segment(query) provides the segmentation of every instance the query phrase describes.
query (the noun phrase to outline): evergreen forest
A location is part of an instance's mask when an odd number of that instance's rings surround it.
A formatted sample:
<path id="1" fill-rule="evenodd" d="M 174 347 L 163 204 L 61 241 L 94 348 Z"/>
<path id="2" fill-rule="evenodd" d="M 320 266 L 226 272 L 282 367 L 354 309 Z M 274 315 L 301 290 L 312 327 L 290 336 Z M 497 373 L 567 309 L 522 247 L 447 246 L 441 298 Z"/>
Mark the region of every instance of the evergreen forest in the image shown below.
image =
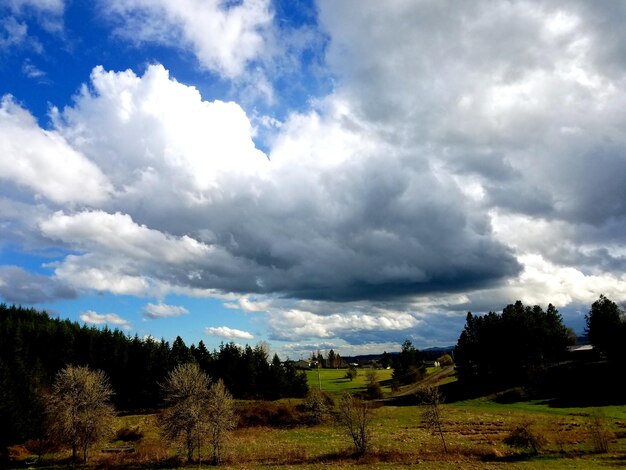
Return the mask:
<path id="1" fill-rule="evenodd" d="M 105 373 L 114 392 L 112 399 L 117 410 L 124 412 L 148 411 L 162 406 L 161 385 L 170 371 L 180 364 L 194 362 L 212 378 L 221 379 L 234 397 L 249 399 L 276 399 L 284 397 L 303 397 L 308 391 L 305 375 L 289 363 L 282 363 L 276 355 L 271 362 L 263 345 L 241 347 L 232 343 L 222 343 L 218 350 L 209 351 L 202 341 L 195 345 L 187 346 L 179 336 L 171 343 L 150 338 L 129 337 L 119 330 L 101 329 L 51 317 L 46 313 L 30 308 L 0 304 L 0 423 L 0 447 L 32 437 L 43 431 L 39 429 L 44 406 L 44 393 L 60 370 L 67 365 L 85 366 Z"/>

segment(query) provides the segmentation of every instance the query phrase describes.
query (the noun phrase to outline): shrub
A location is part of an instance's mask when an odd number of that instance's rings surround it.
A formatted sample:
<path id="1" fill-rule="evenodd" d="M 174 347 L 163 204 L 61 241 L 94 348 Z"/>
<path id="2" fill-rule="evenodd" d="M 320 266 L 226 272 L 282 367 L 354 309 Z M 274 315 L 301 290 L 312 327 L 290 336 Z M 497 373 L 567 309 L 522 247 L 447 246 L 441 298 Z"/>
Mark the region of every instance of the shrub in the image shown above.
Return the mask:
<path id="1" fill-rule="evenodd" d="M 302 409 L 306 412 L 309 418 L 309 422 L 313 424 L 318 424 L 324 421 L 329 414 L 334 405 L 332 398 L 327 394 L 318 390 L 314 389 L 308 392 L 308 394 L 302 405 Z"/>
<path id="2" fill-rule="evenodd" d="M 339 424 L 348 436 L 352 439 L 357 455 L 364 455 L 370 446 L 372 409 L 369 403 L 354 397 L 346 392 L 340 399 L 337 418 Z"/>
<path id="3" fill-rule="evenodd" d="M 589 431 L 593 450 L 598 453 L 605 453 L 609 451 L 609 445 L 612 438 L 614 437 L 612 432 L 608 428 L 606 419 L 601 410 L 596 409 L 589 415 Z"/>
<path id="4" fill-rule="evenodd" d="M 367 385 L 367 397 L 370 399 L 379 399 L 383 397 L 383 392 L 381 387 L 379 383 L 375 382 L 376 383 L 371 383 Z"/>
<path id="5" fill-rule="evenodd" d="M 239 418 L 238 423 L 239 427 L 265 426 L 274 427 L 290 427 L 306 423 L 306 416 L 304 411 L 300 411 L 296 406 L 290 403 L 258 402 L 247 402 L 240 406 L 237 410 Z"/>
<path id="6" fill-rule="evenodd" d="M 446 454 L 448 450 L 443 431 L 443 410 L 441 406 L 443 399 L 441 395 L 436 387 L 424 387 L 417 393 L 422 406 L 421 418 L 423 423 L 434 432 L 438 433 L 441 439 L 444 451 Z"/>
<path id="7" fill-rule="evenodd" d="M 424 374 L 423 370 L 415 366 L 411 366 L 408 368 L 407 375 L 407 379 L 408 383 L 416 383 L 423 379 L 424 375 Z"/>
<path id="8" fill-rule="evenodd" d="M 441 368 L 442 367 L 447 366 L 454 365 L 454 362 L 450 354 L 445 354 L 441 356 L 436 360 L 440 363 Z"/>
<path id="9" fill-rule="evenodd" d="M 505 444 L 520 449 L 531 450 L 533 454 L 538 454 L 539 452 L 545 444 L 545 438 L 532 429 L 532 423 L 529 421 L 524 421 L 516 426 L 504 440 Z"/>
<path id="10" fill-rule="evenodd" d="M 509 404 L 521 401 L 523 401 L 526 397 L 523 390 L 519 386 L 499 393 L 496 395 L 494 401 L 498 403 L 505 404 Z"/>
<path id="11" fill-rule="evenodd" d="M 136 427 L 131 428 L 127 428 L 127 427 L 119 429 L 116 433 L 115 439 L 125 442 L 135 442 L 143 438 L 144 435 L 137 425 Z"/>

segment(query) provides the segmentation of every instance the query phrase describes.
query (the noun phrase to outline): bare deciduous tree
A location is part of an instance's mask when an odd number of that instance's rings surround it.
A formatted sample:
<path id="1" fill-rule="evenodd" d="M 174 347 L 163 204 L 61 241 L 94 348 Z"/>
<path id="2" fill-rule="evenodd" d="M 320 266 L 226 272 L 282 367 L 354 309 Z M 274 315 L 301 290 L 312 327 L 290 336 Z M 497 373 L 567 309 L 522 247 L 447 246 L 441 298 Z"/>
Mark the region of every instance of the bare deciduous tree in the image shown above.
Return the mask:
<path id="1" fill-rule="evenodd" d="M 201 459 L 200 452 L 204 437 L 207 431 L 207 415 L 206 411 L 210 380 L 209 376 L 201 370 L 197 364 L 193 363 L 180 364 L 168 374 L 166 381 L 162 386 L 165 398 L 170 407 L 161 415 L 161 423 L 163 435 L 169 439 L 181 439 L 186 449 L 188 462 L 192 461 L 194 452 L 198 450 L 198 459 Z"/>
<path id="2" fill-rule="evenodd" d="M 61 443 L 70 444 L 72 451 L 72 457 L 75 461 L 78 449 L 82 450 L 83 460 L 86 464 L 90 446 L 108 434 L 111 430 L 111 424 L 114 414 L 114 407 L 109 403 L 113 392 L 103 371 L 95 371 L 85 367 L 68 366 L 57 373 L 47 404 L 48 429 L 52 436 Z"/>
<path id="3" fill-rule="evenodd" d="M 371 430 L 372 409 L 369 403 L 346 393 L 341 398 L 339 402 L 338 421 L 348 435 L 352 440 L 355 446 L 357 454 L 364 455 L 370 446 Z"/>
<path id="4" fill-rule="evenodd" d="M 438 433 L 440 436 L 445 453 L 448 452 L 447 446 L 443 432 L 443 421 L 441 404 L 442 402 L 441 395 L 436 387 L 423 387 L 418 393 L 421 402 L 422 408 L 421 418 L 423 423 L 431 430 Z"/>
<path id="5" fill-rule="evenodd" d="M 223 448 L 227 440 L 230 431 L 235 428 L 237 423 L 232 396 L 228 391 L 220 378 L 209 390 L 207 402 L 207 418 L 208 432 L 213 454 L 213 463 L 217 466 L 221 461 Z"/>

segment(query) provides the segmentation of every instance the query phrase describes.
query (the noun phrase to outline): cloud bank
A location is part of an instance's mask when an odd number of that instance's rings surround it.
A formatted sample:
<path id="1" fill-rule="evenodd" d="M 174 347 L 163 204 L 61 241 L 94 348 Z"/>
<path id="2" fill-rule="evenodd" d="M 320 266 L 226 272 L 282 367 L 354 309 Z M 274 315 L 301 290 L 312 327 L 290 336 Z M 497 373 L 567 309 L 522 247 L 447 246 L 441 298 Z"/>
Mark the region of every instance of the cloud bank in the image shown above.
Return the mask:
<path id="1" fill-rule="evenodd" d="M 277 295 L 294 298 L 339 301 L 397 298 L 435 291 L 446 292 L 493 285 L 521 270 L 508 248 L 493 237 L 487 215 L 476 212 L 451 177 L 436 173 L 422 154 L 404 154 L 403 150 L 384 141 L 368 123 L 356 121 L 349 109 L 330 100 L 329 109 L 291 117 L 283 126 L 268 156 L 254 147 L 252 129 L 243 111 L 234 103 L 204 102 L 196 90 L 170 79 L 163 66 L 150 66 L 142 78 L 129 71 L 116 73 L 94 68 L 91 87 L 83 89 L 74 106 L 54 112 L 55 132 L 94 166 L 96 174 L 107 174 L 106 187 L 91 205 L 100 209 L 59 211 L 39 223 L 41 234 L 78 252 L 55 265 L 57 277 L 77 286 L 120 293 L 145 294 L 157 284 L 175 289 Z M 84 180 L 85 170 L 76 172 L 76 180 Z"/>
<path id="2" fill-rule="evenodd" d="M 79 296 L 77 290 L 59 280 L 42 275 L 29 272 L 18 266 L 2 265 L 0 268 L 0 294 L 5 301 L 16 304 L 26 304 L 41 303 L 63 299 L 73 299 Z"/>
<path id="3" fill-rule="evenodd" d="M 229 298 L 229 306 L 266 314 L 268 335 L 281 341 L 341 339 L 352 344 L 381 343 L 404 337 L 449 336 L 467 310 L 495 310 L 516 299 L 579 308 L 602 293 L 621 299 L 626 291 L 624 233 L 626 222 L 626 114 L 625 7 L 618 3 L 558 2 L 395 2 L 329 1 L 318 1 L 318 27 L 328 39 L 323 52 L 324 71 L 335 86 L 330 94 L 314 99 L 274 124 L 262 150 L 258 146 L 259 123 L 270 121 L 234 101 L 206 100 L 198 88 L 173 79 L 165 65 L 151 64 L 143 71 L 115 71 L 97 65 L 70 105 L 50 110 L 51 128 L 44 128 L 10 96 L 4 96 L 0 110 L 0 177 L 5 185 L 3 205 L 12 208 L 11 229 L 66 253 L 52 264 L 53 282 L 75 290 L 92 290 L 161 299 L 170 294 Z M 271 43 L 275 16 L 267 1 L 238 2 L 112 2 L 111 18 L 124 41 L 132 30 L 137 43 L 160 42 L 192 50 L 202 67 L 234 82 L 258 68 L 265 79 L 274 64 L 263 62 L 264 48 Z M 175 306 L 148 304 L 143 313 L 151 319 L 184 313 Z M 227 338 L 250 339 L 249 333 L 219 327 L 210 333 Z M 38 209 L 35 225 L 14 208 L 21 204 Z M 48 287 L 48 296 L 66 295 Z"/>

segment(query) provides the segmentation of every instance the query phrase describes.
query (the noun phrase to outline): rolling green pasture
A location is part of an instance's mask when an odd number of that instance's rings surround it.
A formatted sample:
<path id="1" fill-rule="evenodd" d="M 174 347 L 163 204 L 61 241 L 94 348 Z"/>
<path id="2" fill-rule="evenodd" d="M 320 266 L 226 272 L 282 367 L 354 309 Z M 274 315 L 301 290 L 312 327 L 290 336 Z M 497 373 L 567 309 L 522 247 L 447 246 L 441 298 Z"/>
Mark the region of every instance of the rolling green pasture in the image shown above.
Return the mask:
<path id="1" fill-rule="evenodd" d="M 318 389 L 321 383 L 321 390 L 331 394 L 347 392 L 353 393 L 366 391 L 367 381 L 367 371 L 370 369 L 357 369 L 357 377 L 351 381 L 346 376 L 347 369 L 327 369 L 321 368 L 319 371 L 319 380 L 318 377 L 318 370 L 314 369 L 306 371 L 308 385 L 310 389 Z M 375 369 L 377 380 L 380 384 L 382 389 L 385 394 L 391 393 L 391 382 L 393 369 Z M 427 368 L 425 378 L 442 369 L 433 367 Z M 439 383 L 440 384 L 456 379 L 452 377 L 448 377 Z"/>
<path id="2" fill-rule="evenodd" d="M 484 397 L 481 398 L 454 403 L 454 407 L 460 409 L 471 409 L 474 413 L 487 412 L 510 412 L 522 413 L 530 417 L 543 415 L 555 418 L 566 416 L 585 416 L 595 410 L 600 410 L 606 418 L 624 422 L 626 426 L 626 406 L 604 406 L 596 408 L 590 407 L 552 407 L 549 403 L 544 400 L 529 400 L 506 404 L 499 403 Z"/>
<path id="3" fill-rule="evenodd" d="M 358 392 L 365 391 L 367 383 L 366 378 L 366 373 L 368 369 L 357 369 L 357 377 L 352 381 L 345 377 L 347 369 L 327 369 L 321 368 L 319 371 L 319 382 L 318 379 L 318 369 L 306 371 L 308 384 L 310 389 L 317 389 L 321 382 L 321 390 L 329 393 L 354 392 Z M 376 369 L 377 379 L 385 393 L 389 393 L 391 390 L 390 384 L 385 384 L 385 381 L 390 382 L 393 370 L 381 369 Z"/>

